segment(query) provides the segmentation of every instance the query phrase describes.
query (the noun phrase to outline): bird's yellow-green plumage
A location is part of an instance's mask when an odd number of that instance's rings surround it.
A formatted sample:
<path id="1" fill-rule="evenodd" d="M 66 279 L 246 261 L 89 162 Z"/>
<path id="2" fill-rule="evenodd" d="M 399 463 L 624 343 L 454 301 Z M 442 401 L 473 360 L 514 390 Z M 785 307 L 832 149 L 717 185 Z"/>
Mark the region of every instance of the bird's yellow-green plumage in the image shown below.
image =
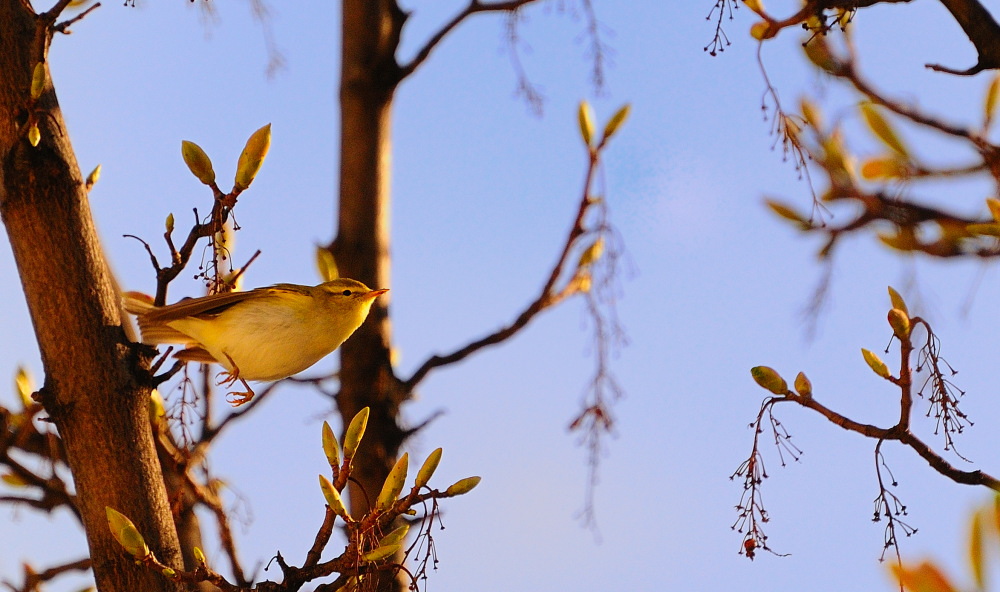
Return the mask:
<path id="1" fill-rule="evenodd" d="M 176 355 L 181 360 L 220 363 L 235 379 L 272 381 L 287 377 L 306 369 L 341 345 L 364 321 L 376 297 L 388 290 L 372 290 L 360 282 L 341 278 L 315 286 L 279 284 L 246 292 L 236 292 L 183 300 L 168 306 L 156 307 L 134 293 L 125 294 L 125 308 L 137 316 L 144 344 L 181 344 L 187 348 Z"/>

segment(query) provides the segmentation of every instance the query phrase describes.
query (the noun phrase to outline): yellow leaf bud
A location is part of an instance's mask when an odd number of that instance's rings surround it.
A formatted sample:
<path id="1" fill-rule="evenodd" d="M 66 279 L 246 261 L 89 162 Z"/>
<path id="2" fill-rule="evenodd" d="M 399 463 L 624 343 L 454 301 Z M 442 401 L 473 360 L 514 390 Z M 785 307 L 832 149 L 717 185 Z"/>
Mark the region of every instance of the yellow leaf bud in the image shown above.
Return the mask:
<path id="1" fill-rule="evenodd" d="M 808 398 L 812 396 L 812 392 L 811 383 L 803 372 L 799 372 L 796 377 L 794 382 L 794 386 L 797 393 L 804 398 Z"/>
<path id="2" fill-rule="evenodd" d="M 892 308 L 888 314 L 888 321 L 893 330 L 895 336 L 901 340 L 906 339 L 909 335 L 911 328 L 910 319 L 906 312 L 897 308 Z"/>
<path id="3" fill-rule="evenodd" d="M 444 494 L 447 497 L 462 495 L 467 493 L 477 486 L 481 480 L 481 477 L 477 476 L 462 479 L 448 487 Z"/>
<path id="4" fill-rule="evenodd" d="M 356 452 L 365 431 L 370 411 L 368 407 L 365 407 L 354 416 L 344 437 L 343 447 L 344 457 L 348 461 L 353 458 Z"/>
<path id="5" fill-rule="evenodd" d="M 339 469 L 340 463 L 340 456 L 339 445 L 335 436 L 328 422 L 324 421 L 322 432 L 322 443 L 325 454 L 331 467 L 336 475 Z"/>
<path id="6" fill-rule="evenodd" d="M 408 468 L 408 453 L 404 453 L 397 461 L 384 482 L 382 489 L 376 501 L 375 508 L 378 510 L 388 510 L 395 502 L 403 488 L 407 474 Z"/>
<path id="7" fill-rule="evenodd" d="M 25 409 L 30 408 L 34 403 L 31 397 L 35 390 L 35 385 L 33 380 L 26 368 L 22 366 L 18 366 L 15 376 L 15 385 L 20 399 Z"/>
<path id="8" fill-rule="evenodd" d="M 269 149 L 271 138 L 270 123 L 254 132 L 248 140 L 239 158 L 235 182 L 235 187 L 244 191 L 253 181 Z"/>
<path id="9" fill-rule="evenodd" d="M 888 290 L 892 306 L 892 308 L 900 310 L 908 314 L 908 310 L 906 306 L 905 302 L 901 295 L 893 288 L 889 285 Z"/>
<path id="10" fill-rule="evenodd" d="M 579 107 L 578 114 L 579 124 L 581 135 L 586 145 L 590 147 L 593 136 L 594 119 L 591 107 L 590 106 L 587 101 L 581 101 Z"/>
<path id="11" fill-rule="evenodd" d="M 879 376 L 887 379 L 891 377 L 891 374 L 886 364 L 874 353 L 866 349 L 862 348 L 863 357 L 871 369 Z"/>
<path id="12" fill-rule="evenodd" d="M 418 472 L 416 477 L 414 486 L 418 489 L 426 486 L 436 469 L 440 461 L 442 454 L 442 448 L 437 448 L 427 458 Z"/>
<path id="13" fill-rule="evenodd" d="M 619 128 L 621 125 L 627 118 L 630 112 L 630 105 L 626 104 L 619 109 L 611 118 L 606 125 L 604 130 L 604 134 L 602 142 L 606 142 Z"/>
<path id="14" fill-rule="evenodd" d="M 205 185 L 212 185 L 216 180 L 215 174 L 211 160 L 201 147 L 194 143 L 186 140 L 182 142 L 182 156 L 189 169 L 195 177 Z"/>
<path id="15" fill-rule="evenodd" d="M 108 520 L 110 532 L 119 543 L 127 552 L 138 560 L 144 560 L 151 554 L 142 536 L 131 521 L 125 516 L 119 512 L 109 507 L 106 507 L 106 515 Z"/>
<path id="16" fill-rule="evenodd" d="M 342 518 L 346 521 L 350 521 L 351 519 L 339 493 L 329 480 L 320 474 L 319 478 L 321 489 L 327 502 L 327 504 L 334 513 Z"/>
<path id="17" fill-rule="evenodd" d="M 40 141 L 40 132 L 36 124 L 32 122 L 32 124 L 28 131 L 28 140 L 31 145 L 36 148 Z"/>
<path id="18" fill-rule="evenodd" d="M 324 282 L 331 281 L 339 278 L 339 272 L 335 258 L 328 248 L 317 246 L 316 251 L 316 261 L 319 274 Z"/>
<path id="19" fill-rule="evenodd" d="M 41 96 L 44 90 L 46 79 L 46 72 L 44 64 L 45 63 L 39 62 L 34 66 L 30 90 L 31 99 L 36 100 Z"/>
<path id="20" fill-rule="evenodd" d="M 786 394 L 788 390 L 787 383 L 776 371 L 769 367 L 765 366 L 758 366 L 751 368 L 752 376 L 759 386 L 775 394 L 782 395 Z"/>

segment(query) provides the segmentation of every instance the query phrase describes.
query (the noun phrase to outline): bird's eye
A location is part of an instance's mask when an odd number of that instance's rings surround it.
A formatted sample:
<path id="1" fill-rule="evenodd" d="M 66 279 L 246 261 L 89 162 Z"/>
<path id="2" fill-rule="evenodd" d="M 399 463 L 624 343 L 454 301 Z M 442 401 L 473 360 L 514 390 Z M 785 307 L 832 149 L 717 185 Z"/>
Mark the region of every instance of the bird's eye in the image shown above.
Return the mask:
<path id="1" fill-rule="evenodd" d="M 347 289 L 345 289 L 342 293 L 343 296 L 349 296 L 352 294 L 351 290 Z"/>

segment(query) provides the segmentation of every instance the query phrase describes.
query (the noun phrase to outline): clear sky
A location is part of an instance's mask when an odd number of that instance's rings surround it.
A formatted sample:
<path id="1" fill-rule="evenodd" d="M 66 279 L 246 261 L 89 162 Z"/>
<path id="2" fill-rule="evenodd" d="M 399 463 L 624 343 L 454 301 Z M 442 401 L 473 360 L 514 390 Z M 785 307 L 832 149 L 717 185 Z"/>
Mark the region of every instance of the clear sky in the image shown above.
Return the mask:
<path id="1" fill-rule="evenodd" d="M 884 525 L 870 522 L 877 489 L 872 443 L 789 405 L 777 412 L 805 454 L 783 469 L 773 448 L 765 447 L 769 543 L 788 557 L 738 555 L 741 537 L 731 530 L 742 486 L 728 478 L 751 451 L 751 422 L 764 393 L 750 378 L 749 367 L 766 363 L 790 378 L 804 369 L 820 401 L 861 421 L 890 425 L 895 393 L 863 364 L 859 348 L 881 351 L 889 340 L 887 284 L 895 285 L 935 325 L 975 426 L 959 437 L 960 450 L 974 465 L 949 457 L 957 465 L 997 474 L 997 301 L 1000 291 L 992 266 L 898 258 L 869 237 L 848 239 L 837 249 L 832 286 L 812 340 L 801 317 L 821 276 L 816 239 L 800 236 L 761 207 L 765 194 L 807 207 L 810 189 L 772 147 L 759 105 L 764 91 L 746 9 L 725 25 L 733 45 L 715 59 L 703 51 L 715 28 L 706 18 L 713 0 L 595 1 L 613 55 L 605 94 L 594 97 L 583 27 L 572 2 L 547 2 L 524 11 L 522 63 L 545 97 L 544 115 L 536 118 L 514 94 L 516 83 L 498 16 L 474 17 L 448 38 L 397 95 L 393 121 L 392 318 L 404 376 L 430 355 L 450 350 L 511 320 L 537 293 L 567 231 L 581 188 L 586 159 L 577 132 L 576 104 L 588 97 L 602 122 L 627 101 L 633 114 L 606 154 L 607 198 L 635 270 L 623 283 L 619 311 L 631 341 L 613 363 L 628 396 L 616 406 L 616 435 L 603 458 L 596 500 L 599 537 L 578 524 L 586 485 L 585 453 L 566 430 L 594 367 L 584 306 L 574 300 L 540 316 L 519 337 L 431 375 L 403 413 L 412 425 L 445 410 L 408 448 L 418 462 L 441 445 L 440 485 L 475 473 L 484 479 L 473 493 L 445 504 L 445 531 L 434 534 L 441 563 L 429 583 L 430 590 L 892 590 L 880 556 Z M 273 34 L 287 66 L 268 80 L 266 42 L 243 2 L 217 1 L 218 22 L 204 23 L 197 3 L 139 1 L 134 9 L 110 1 L 53 43 L 51 57 L 54 82 L 83 174 L 100 162 L 104 171 L 90 198 L 106 250 L 125 289 L 152 291 L 155 279 L 142 245 L 121 235 L 144 236 L 161 255 L 163 221 L 171 211 L 182 229 L 210 198 L 181 160 L 180 141 L 194 140 L 211 156 L 220 179 L 230 179 L 244 141 L 261 124 L 272 122 L 271 150 L 252 188 L 240 198 L 237 260 L 262 250 L 245 284 L 318 283 L 312 252 L 334 234 L 337 174 L 339 3 L 318 1 L 271 2 Z M 236 534 L 244 565 L 264 564 L 276 551 L 299 563 L 324 515 L 316 475 L 325 468 L 319 432 L 332 404 L 314 393 L 287 387 L 219 442 L 210 464 L 243 500 L 235 506 L 248 521 Z M 977 121 L 989 75 L 960 80 L 923 69 L 925 61 L 969 67 L 976 53 L 937 2 L 875 8 L 859 15 L 858 41 L 867 71 L 893 94 L 962 121 Z M 905 558 L 936 556 L 957 573 L 963 567 L 966 515 L 988 492 L 947 482 L 906 449 L 888 444 L 884 451 L 918 534 L 901 542 Z M 64 514 L 49 518 L 6 508 L 0 514 L 0 577 L 15 577 L 24 559 L 39 567 L 85 554 L 83 536 Z M 40 377 L 40 361 L 7 241 L 0 241 L 0 376 L 23 363 Z M 763 49 L 770 74 L 788 105 L 804 91 L 833 99 L 844 94 L 807 69 L 794 37 L 788 35 Z M 409 55 L 463 4 L 459 0 L 413 3 L 401 54 Z M 968 213 L 982 212 L 990 187 L 971 184 L 961 194 L 940 186 L 921 189 L 927 199 L 941 194 Z M 172 297 L 200 293 L 191 272 L 175 281 Z M 212 565 L 226 565 L 216 542 L 205 549 Z M 909 140 L 930 155 L 939 149 L 913 133 Z M 939 447 L 930 419 L 915 428 Z M 78 590 L 82 582 L 64 580 L 51 590 Z M 858 131 L 852 110 L 833 111 Z M 855 146 L 875 146 L 858 132 Z M 334 355 L 313 371 L 333 369 Z"/>

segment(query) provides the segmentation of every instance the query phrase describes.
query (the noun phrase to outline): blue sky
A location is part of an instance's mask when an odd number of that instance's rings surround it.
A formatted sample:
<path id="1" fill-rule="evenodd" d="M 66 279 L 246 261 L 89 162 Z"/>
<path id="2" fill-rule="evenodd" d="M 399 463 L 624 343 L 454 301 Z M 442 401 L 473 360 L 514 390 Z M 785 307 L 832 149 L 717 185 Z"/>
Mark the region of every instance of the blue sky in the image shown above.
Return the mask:
<path id="1" fill-rule="evenodd" d="M 893 420 L 893 392 L 862 363 L 860 347 L 880 351 L 888 341 L 886 284 L 900 288 L 914 310 L 931 319 L 966 396 L 963 406 L 976 423 L 958 442 L 963 454 L 994 475 L 1000 407 L 996 402 L 997 275 L 989 266 L 896 257 L 869 237 L 849 238 L 837 249 L 832 287 L 814 339 L 808 340 L 801 313 L 821 276 L 816 240 L 800 236 L 761 207 L 764 195 L 807 206 L 810 191 L 772 145 L 759 105 L 764 89 L 746 9 L 725 27 L 734 44 L 714 59 L 702 50 L 713 34 L 708 1 L 669 2 L 595 2 L 614 54 L 605 95 L 594 96 L 580 19 L 554 2 L 525 10 L 523 65 L 545 96 L 545 115 L 536 118 L 517 97 L 500 17 L 478 16 L 459 28 L 398 91 L 393 118 L 392 310 L 401 373 L 406 376 L 431 354 L 448 351 L 509 321 L 535 296 L 557 255 L 579 196 L 586 162 L 577 132 L 576 105 L 586 97 L 602 121 L 627 101 L 633 113 L 606 153 L 607 198 L 635 269 L 623 282 L 619 310 L 631 342 L 613 363 L 628 396 L 615 407 L 618 424 L 603 461 L 596 498 L 599 538 L 578 524 L 586 483 L 585 454 L 565 428 L 577 410 L 593 365 L 583 302 L 571 301 L 540 316 L 514 340 L 429 376 L 404 414 L 415 425 L 439 409 L 446 411 L 408 447 L 418 461 L 441 445 L 440 485 L 474 474 L 484 477 L 476 492 L 445 504 L 445 531 L 434 534 L 441 562 L 429 589 L 726 590 L 736 589 L 892 590 L 880 553 L 883 526 L 871 523 L 875 482 L 872 443 L 792 407 L 777 411 L 805 455 L 783 469 L 773 448 L 765 448 L 769 543 L 786 558 L 763 554 L 752 563 L 738 554 L 740 537 L 731 530 L 741 486 L 728 477 L 750 452 L 752 420 L 764 392 L 750 378 L 749 367 L 768 364 L 790 378 L 803 369 L 820 401 L 856 419 L 886 426 Z M 50 68 L 83 173 L 101 163 L 104 171 L 90 198 L 104 246 L 125 289 L 152 291 L 154 279 L 145 250 L 122 234 L 143 236 L 161 253 L 162 222 L 171 211 L 181 229 L 210 199 L 179 156 L 181 140 L 195 141 L 211 156 L 220 179 L 229 178 L 248 134 L 271 121 L 272 148 L 252 188 L 240 198 L 237 261 L 263 250 L 245 284 L 317 283 L 313 249 L 334 235 L 337 172 L 339 4 L 331 2 L 272 3 L 274 36 L 288 67 L 267 80 L 265 43 L 244 2 L 217 1 L 219 22 L 204 25 L 197 1 L 104 5 L 53 43 Z M 322 518 L 320 427 L 331 405 L 313 392 L 287 387 L 219 442 L 210 464 L 242 496 L 247 525 L 236 532 L 244 564 L 265 563 L 277 551 L 299 562 Z M 977 121 L 988 78 L 957 79 L 923 70 L 925 61 L 970 66 L 976 54 L 941 6 L 912 4 L 877 8 L 859 15 L 857 34 L 866 69 L 884 89 L 961 121 Z M 988 492 L 949 483 L 900 446 L 884 449 L 918 534 L 902 541 L 905 558 L 933 555 L 961 574 L 967 514 Z M 0 575 L 11 578 L 28 558 L 38 566 L 83 555 L 86 543 L 68 519 L 3 509 L 0 532 Z M 0 240 L 1 374 L 23 363 L 40 377 L 40 362 L 8 245 Z M 786 105 L 806 91 L 831 104 L 851 98 L 807 69 L 796 39 L 787 34 L 764 48 L 764 59 Z M 408 57 L 462 2 L 414 3 L 401 54 Z M 982 211 L 990 186 L 921 188 L 971 213 Z M 855 147 L 875 149 L 848 108 L 829 107 L 830 117 L 843 116 Z M 918 151 L 954 162 L 948 146 L 904 128 Z M 173 299 L 201 290 L 185 273 L 172 288 Z M 226 564 L 217 543 L 205 549 L 211 563 Z M 916 431 L 939 445 L 927 420 Z M 51 590 L 77 590 L 80 581 L 61 581 Z M 315 370 L 333 369 L 334 355 Z"/>

